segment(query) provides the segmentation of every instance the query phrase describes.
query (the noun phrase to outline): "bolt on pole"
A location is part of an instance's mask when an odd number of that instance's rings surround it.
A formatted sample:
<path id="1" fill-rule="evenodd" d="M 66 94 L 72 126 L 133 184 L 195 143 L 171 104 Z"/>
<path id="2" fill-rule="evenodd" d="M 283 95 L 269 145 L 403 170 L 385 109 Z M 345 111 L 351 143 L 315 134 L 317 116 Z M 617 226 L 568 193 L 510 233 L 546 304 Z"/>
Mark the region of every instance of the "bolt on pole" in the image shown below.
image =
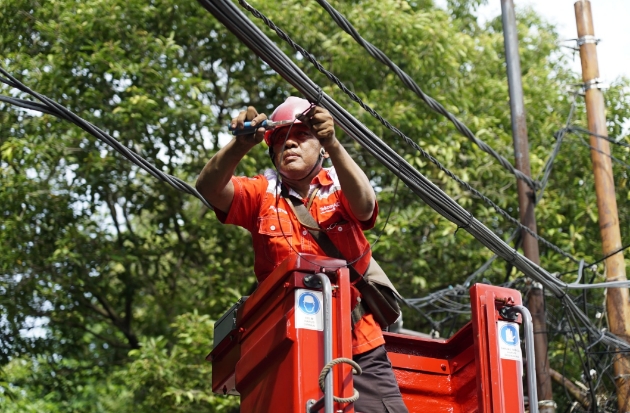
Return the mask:
<path id="1" fill-rule="evenodd" d="M 604 98 L 599 86 L 599 70 L 590 1 L 580 0 L 574 4 L 582 70 L 585 92 L 585 100 L 589 130 L 595 134 L 607 136 Z M 590 135 L 591 157 L 593 167 L 603 254 L 608 255 L 622 247 L 614 182 L 609 141 Z M 628 288 L 609 288 L 606 294 L 606 305 L 610 331 L 627 342 L 630 336 L 630 317 Z M 618 399 L 619 411 L 625 413 L 630 411 L 630 356 L 619 352 L 615 357 L 613 367 Z M 626 281 L 624 254 L 620 252 L 606 259 L 606 281 Z"/>
<path id="2" fill-rule="evenodd" d="M 513 139 L 516 160 L 515 164 L 516 168 L 531 177 L 526 119 L 525 113 L 517 32 L 513 0 L 501 0 L 502 17 L 510 102 Z M 552 397 L 552 390 L 547 351 L 547 332 L 544 295 L 542 284 L 532 281 L 528 297 L 528 307 L 533 320 L 536 377 L 539 413 L 555 413 L 555 407 Z M 536 221 L 534 212 L 536 195 L 534 190 L 521 180 L 517 180 L 517 187 L 519 203 L 520 222 L 536 233 L 537 229 Z M 525 231 L 521 231 L 524 256 L 536 264 L 540 264 L 538 241 Z"/>

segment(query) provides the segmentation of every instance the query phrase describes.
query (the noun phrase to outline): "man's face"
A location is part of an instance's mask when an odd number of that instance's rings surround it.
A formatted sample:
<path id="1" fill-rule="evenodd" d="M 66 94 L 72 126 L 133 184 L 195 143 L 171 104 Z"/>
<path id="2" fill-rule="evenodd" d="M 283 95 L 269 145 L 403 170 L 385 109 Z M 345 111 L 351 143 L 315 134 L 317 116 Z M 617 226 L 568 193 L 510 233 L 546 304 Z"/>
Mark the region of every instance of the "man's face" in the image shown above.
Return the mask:
<path id="1" fill-rule="evenodd" d="M 303 178 L 312 170 L 320 155 L 321 145 L 318 140 L 305 125 L 299 124 L 294 124 L 284 145 L 284 151 L 281 153 L 286 135 L 290 127 L 284 127 L 276 131 L 273 138 L 273 149 L 276 168 L 287 178 L 298 180 Z"/>

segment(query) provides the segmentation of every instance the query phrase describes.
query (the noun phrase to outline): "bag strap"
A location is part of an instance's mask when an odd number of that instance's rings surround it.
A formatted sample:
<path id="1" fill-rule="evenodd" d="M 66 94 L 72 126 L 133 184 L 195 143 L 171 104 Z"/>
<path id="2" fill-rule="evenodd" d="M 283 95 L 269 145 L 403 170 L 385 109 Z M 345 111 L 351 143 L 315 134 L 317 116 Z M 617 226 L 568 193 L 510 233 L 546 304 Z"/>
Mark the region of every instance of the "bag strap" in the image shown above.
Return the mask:
<path id="1" fill-rule="evenodd" d="M 347 261 L 342 254 L 329 238 L 324 230 L 320 228 L 318 223 L 301 200 L 294 196 L 288 194 L 283 184 L 281 191 L 281 195 L 286 199 L 289 206 L 296 216 L 298 220 L 310 233 L 317 243 L 328 256 L 334 258 L 339 258 Z M 362 279 L 362 275 L 351 265 L 348 265 L 350 273 L 350 281 L 354 283 L 356 281 Z M 308 206 L 310 207 L 316 194 L 319 190 L 318 186 L 312 193 L 309 199 Z"/>

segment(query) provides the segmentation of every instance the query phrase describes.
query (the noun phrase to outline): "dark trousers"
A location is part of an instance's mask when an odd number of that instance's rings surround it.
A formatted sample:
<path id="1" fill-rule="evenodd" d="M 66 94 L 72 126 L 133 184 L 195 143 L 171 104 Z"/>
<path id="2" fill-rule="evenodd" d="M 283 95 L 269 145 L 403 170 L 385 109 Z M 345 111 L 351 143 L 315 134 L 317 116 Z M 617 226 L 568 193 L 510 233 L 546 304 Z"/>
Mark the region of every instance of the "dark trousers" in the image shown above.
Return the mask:
<path id="1" fill-rule="evenodd" d="M 392 369 L 391 363 L 387 356 L 387 353 L 383 345 L 374 349 L 365 353 L 353 356 L 353 360 L 359 364 L 363 371 L 362 375 L 357 375 L 353 376 L 355 389 L 359 391 L 359 397 L 358 401 L 354 403 L 355 412 L 360 413 L 409 413 L 403 402 L 401 394 Z"/>

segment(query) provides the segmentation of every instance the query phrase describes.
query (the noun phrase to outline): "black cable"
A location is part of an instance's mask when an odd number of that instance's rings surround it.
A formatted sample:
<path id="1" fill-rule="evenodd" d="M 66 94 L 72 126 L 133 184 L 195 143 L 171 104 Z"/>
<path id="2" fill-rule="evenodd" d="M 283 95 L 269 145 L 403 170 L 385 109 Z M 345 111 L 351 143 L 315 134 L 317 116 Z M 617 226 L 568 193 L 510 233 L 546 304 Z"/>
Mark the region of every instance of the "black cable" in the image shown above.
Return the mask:
<path id="1" fill-rule="evenodd" d="M 464 181 L 443 165 L 435 158 L 425 151 L 416 143 L 391 124 L 375 111 L 367 105 L 355 94 L 342 83 L 336 76 L 326 69 L 317 61 L 315 57 L 295 42 L 269 19 L 260 12 L 251 6 L 243 0 L 239 0 L 242 5 L 255 16 L 264 21 L 266 25 L 276 32 L 280 38 L 284 40 L 316 67 L 319 71 L 325 75 L 353 100 L 374 117 L 404 140 L 409 145 L 436 166 L 449 177 L 454 180 L 462 187 L 484 201 L 485 203 L 489 205 L 500 215 L 529 234 L 547 247 L 573 261 L 578 262 L 575 258 L 552 243 L 534 232 L 529 227 L 525 226 L 517 220 L 495 203 L 480 192 Z M 469 221 L 474 218 L 470 213 L 467 219 L 461 224 L 457 224 L 458 227 L 466 229 Z M 283 53 L 278 50 L 272 54 Z M 208 0 L 198 0 L 204 2 Z"/>
<path id="2" fill-rule="evenodd" d="M 556 143 L 543 169 L 542 176 L 540 180 L 540 188 L 536 195 L 535 203 L 537 204 L 542 198 L 552 170 L 553 164 L 559 153 L 560 147 L 572 121 L 576 106 L 576 95 L 574 94 L 571 106 L 565 123 L 565 127 L 553 135 L 556 136 Z"/>
<path id="3" fill-rule="evenodd" d="M 463 226 L 471 214 L 410 165 L 366 127 L 351 115 L 329 96 L 323 94 L 320 104 L 332 114 L 338 126 L 361 145 L 381 163 L 396 175 L 417 195 L 438 213 L 456 225 Z M 296 88 L 305 97 L 312 100 L 316 99 L 320 91 L 319 87 L 254 24 L 231 2 L 226 0 L 198 0 L 201 5 L 214 15 L 216 19 L 225 26 L 275 71 Z M 512 263 L 527 276 L 543 284 L 547 290 L 565 302 L 570 311 L 574 312 L 577 318 L 590 329 L 597 330 L 581 311 L 566 295 L 567 290 L 581 286 L 571 286 L 559 280 L 542 268 L 515 251 L 498 236 L 476 219 L 473 219 L 469 227 L 464 229 L 480 242 L 505 260 Z M 626 349 L 630 348 L 629 344 L 606 331 L 603 342 L 614 347 Z M 605 283 L 606 287 L 628 285 L 622 283 Z"/>
<path id="4" fill-rule="evenodd" d="M 592 132 L 586 129 L 573 125 L 568 128 L 569 132 L 570 132 L 594 136 L 598 138 L 603 139 L 609 142 L 623 147 L 630 148 L 630 144 L 621 141 L 619 141 L 625 137 L 613 138 Z"/>
<path id="5" fill-rule="evenodd" d="M 559 153 L 560 147 L 568 129 L 567 129 L 572 120 L 576 104 L 575 94 L 569 112 L 564 128 L 558 131 L 554 136 L 556 136 L 556 143 L 543 169 L 542 178 L 537 180 L 539 183 L 539 189 L 536 195 L 535 203 L 538 204 L 541 200 L 549 180 L 553 165 Z M 498 257 L 494 255 L 469 276 L 466 279 L 463 284 L 466 287 L 478 276 L 487 270 L 495 259 Z M 510 236 L 507 241 L 509 244 L 519 233 L 521 228 L 517 228 Z"/>
<path id="6" fill-rule="evenodd" d="M 613 161 L 627 169 L 630 169 L 630 165 L 612 155 L 613 154 L 607 153 L 605 152 L 600 149 L 594 147 L 587 142 L 580 136 L 578 136 L 580 143 L 584 146 L 609 158 Z"/>
<path id="7" fill-rule="evenodd" d="M 396 65 L 385 53 L 375 46 L 361 37 L 357 31 L 346 18 L 325 0 L 316 0 L 329 14 L 339 27 L 347 33 L 373 57 L 378 61 L 382 63 L 392 70 L 406 86 L 425 102 L 430 109 L 446 117 L 455 127 L 461 134 L 477 145 L 480 149 L 494 157 L 505 169 L 509 171 L 519 179 L 527 183 L 532 189 L 537 190 L 537 183 L 530 177 L 514 167 L 510 162 L 484 142 L 475 136 L 473 132 L 454 115 L 445 109 L 438 101 L 424 93 L 415 81 L 405 72 Z M 242 5 L 247 3 L 243 0 L 239 0 Z"/>
<path id="8" fill-rule="evenodd" d="M 110 135 L 91 123 L 83 119 L 58 103 L 32 90 L 11 75 L 0 66 L 0 71 L 7 79 L 0 77 L 0 82 L 4 83 L 34 97 L 43 103 L 32 102 L 25 100 L 0 95 L 0 101 L 12 104 L 26 109 L 38 111 L 55 116 L 61 119 L 71 122 L 111 147 L 130 161 L 149 173 L 154 177 L 169 184 L 178 190 L 192 195 L 200 199 L 207 207 L 213 209 L 209 202 L 192 186 L 180 179 L 169 174 L 163 172 L 150 163 L 132 150 L 123 145 Z"/>
<path id="9" fill-rule="evenodd" d="M 577 320 L 574 319 L 574 314 L 570 310 L 567 314 L 568 318 L 567 319 L 576 348 L 576 352 L 583 369 L 585 378 L 589 385 L 589 392 L 591 396 L 591 406 L 594 413 L 597 413 L 597 400 L 593 386 L 592 379 L 590 374 L 590 370 L 587 366 L 585 361 L 582 356 L 579 350 L 577 337 L 579 337 L 580 341 L 584 341 L 578 329 L 578 335 L 574 331 L 573 324 L 574 321 L 577 327 Z M 583 348 L 587 347 L 584 344 L 582 347 Z M 570 319 L 573 318 L 573 322 Z"/>
<path id="10" fill-rule="evenodd" d="M 612 256 L 625 250 L 629 248 L 630 248 L 630 244 L 628 244 L 610 253 L 596 261 L 590 264 L 589 267 L 595 265 L 596 265 L 604 261 Z"/>

